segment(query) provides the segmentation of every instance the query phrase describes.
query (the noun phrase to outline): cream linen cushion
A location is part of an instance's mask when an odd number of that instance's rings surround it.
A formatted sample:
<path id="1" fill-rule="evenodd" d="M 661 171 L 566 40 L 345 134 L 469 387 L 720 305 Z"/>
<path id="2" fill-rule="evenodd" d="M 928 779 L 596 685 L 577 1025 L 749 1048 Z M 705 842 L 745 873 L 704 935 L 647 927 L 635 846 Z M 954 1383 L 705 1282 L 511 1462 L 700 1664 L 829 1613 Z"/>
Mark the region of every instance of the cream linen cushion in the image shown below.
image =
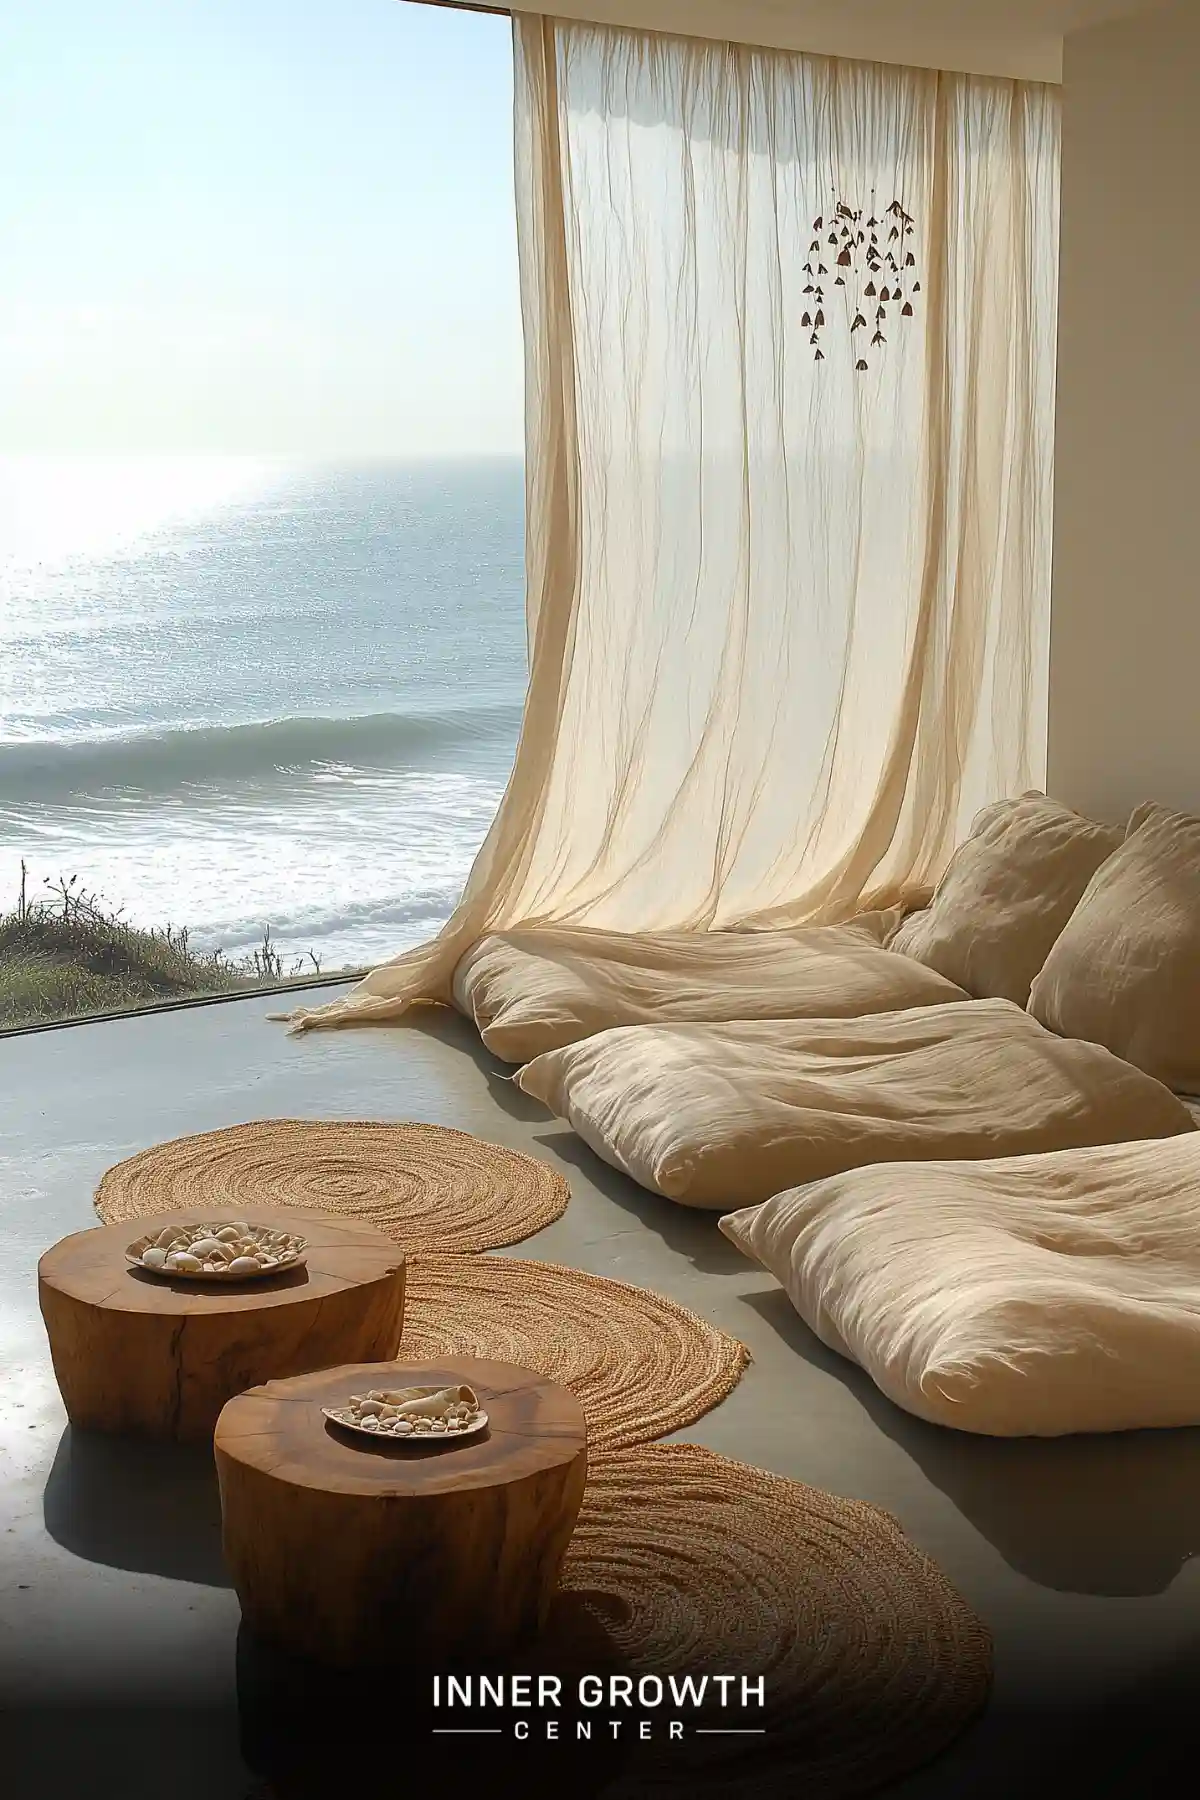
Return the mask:
<path id="1" fill-rule="evenodd" d="M 1097 824 L 1039 793 L 1030 793 L 986 808 L 974 820 L 970 836 L 956 851 L 927 908 L 906 918 L 887 940 L 888 948 L 916 959 L 976 996 L 1006 998 L 1024 1007 L 1034 979 L 1097 869 L 1121 843 L 1124 829 Z"/>
<path id="2" fill-rule="evenodd" d="M 749 933 L 696 931 L 629 934 L 573 926 L 520 929 L 483 937 L 459 962 L 453 980 L 454 1003 L 476 1023 L 486 1047 L 500 1059 L 519 1064 L 607 1028 L 644 1023 L 770 1018 L 838 1018 L 966 1000 L 966 993 L 933 971 L 882 948 L 882 938 L 895 924 L 895 913 L 874 913 L 845 924 Z"/>
<path id="3" fill-rule="evenodd" d="M 798 1313 L 824 1343 L 860 1364 L 889 1399 L 925 1420 L 993 1436 L 1044 1435 L 1200 1424 L 1200 1136 L 1191 1134 L 1167 1140 L 984 1161 L 874 1166 L 788 1192 L 720 1221 L 724 1234 L 781 1281 Z"/>
<path id="4" fill-rule="evenodd" d="M 1193 1132 L 1194 1122 L 1183 1104 L 1158 1083 L 1094 1045 L 1058 1039 L 1009 1001 L 979 1000 L 849 1020 L 771 1020 L 710 1025 L 640 1026 L 607 1031 L 538 1058 L 518 1073 L 517 1084 L 563 1118 L 596 1153 L 646 1187 L 684 1205 L 724 1211 L 857 1165 L 923 1158 L 987 1157 Z"/>
<path id="5" fill-rule="evenodd" d="M 1099 1043 L 1179 1092 L 1200 1093 L 1200 817 L 1178 814 L 1150 803 L 1134 812 L 1126 839 L 1097 872 L 1033 984 L 1028 1010 L 1053 1031 Z"/>

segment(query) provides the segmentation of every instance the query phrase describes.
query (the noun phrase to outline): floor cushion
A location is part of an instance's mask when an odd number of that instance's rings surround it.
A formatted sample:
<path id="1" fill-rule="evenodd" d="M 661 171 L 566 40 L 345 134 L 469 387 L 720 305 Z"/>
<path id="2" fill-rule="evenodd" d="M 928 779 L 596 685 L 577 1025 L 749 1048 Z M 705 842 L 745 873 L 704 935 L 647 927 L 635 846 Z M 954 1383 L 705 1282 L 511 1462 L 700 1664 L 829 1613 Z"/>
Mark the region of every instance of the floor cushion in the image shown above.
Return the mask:
<path id="1" fill-rule="evenodd" d="M 824 1343 L 861 1365 L 888 1398 L 922 1419 L 991 1436 L 1041 1436 L 1200 1424 L 1200 1135 L 1165 1140 L 993 1160 L 874 1166 L 789 1191 L 719 1221 L 726 1236 L 782 1282 L 799 1314 Z"/>
<path id="2" fill-rule="evenodd" d="M 1098 824 L 1038 792 L 989 806 L 975 818 L 970 835 L 954 854 L 928 906 L 904 919 L 888 938 L 888 947 L 923 962 L 975 996 L 1006 998 L 1024 1007 L 1034 979 L 1097 869 L 1122 842 L 1125 828 Z"/>
<path id="3" fill-rule="evenodd" d="M 594 1151 L 644 1186 L 685 1205 L 728 1211 L 790 1187 L 864 1164 L 934 1157 L 989 1157 L 1195 1131 L 1195 1122 L 1180 1100 L 1155 1081 L 1094 1045 L 1058 1039 L 1010 1002 L 987 999 L 849 1020 L 772 1020 L 711 1025 L 641 1026 L 608 1031 L 533 1060 L 516 1077 L 519 1086 L 566 1120 Z"/>
<path id="4" fill-rule="evenodd" d="M 1033 984 L 1029 1010 L 1050 1029 L 1099 1042 L 1180 1092 L 1200 1093 L 1200 819 L 1149 804 L 1134 813 L 1126 839 L 1095 875 Z"/>
<path id="5" fill-rule="evenodd" d="M 452 987 L 456 1006 L 476 1022 L 486 1047 L 502 1060 L 519 1063 L 614 1026 L 653 1022 L 797 1017 L 846 1017 L 965 1000 L 965 992 L 935 972 L 881 947 L 883 934 L 896 922 L 896 913 L 876 913 L 849 924 L 763 932 L 673 932 L 638 935 L 568 927 L 509 931 L 482 938 L 459 962 Z"/>

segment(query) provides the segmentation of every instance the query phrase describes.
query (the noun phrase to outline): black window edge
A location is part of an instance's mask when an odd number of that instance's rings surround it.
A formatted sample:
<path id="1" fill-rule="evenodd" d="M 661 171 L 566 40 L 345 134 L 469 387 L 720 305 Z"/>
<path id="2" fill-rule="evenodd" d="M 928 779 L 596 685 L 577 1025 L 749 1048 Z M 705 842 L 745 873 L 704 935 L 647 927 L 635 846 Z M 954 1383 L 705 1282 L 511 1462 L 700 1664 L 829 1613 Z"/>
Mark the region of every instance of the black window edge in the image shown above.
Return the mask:
<path id="1" fill-rule="evenodd" d="M 335 974 L 293 978 L 285 982 L 220 993 L 181 997 L 103 1012 L 92 1012 L 11 1026 L 0 1026 L 0 1039 L 207 1006 L 239 1002 L 279 994 L 295 993 L 320 988 L 352 986 L 369 971 L 363 969 L 345 971 Z"/>

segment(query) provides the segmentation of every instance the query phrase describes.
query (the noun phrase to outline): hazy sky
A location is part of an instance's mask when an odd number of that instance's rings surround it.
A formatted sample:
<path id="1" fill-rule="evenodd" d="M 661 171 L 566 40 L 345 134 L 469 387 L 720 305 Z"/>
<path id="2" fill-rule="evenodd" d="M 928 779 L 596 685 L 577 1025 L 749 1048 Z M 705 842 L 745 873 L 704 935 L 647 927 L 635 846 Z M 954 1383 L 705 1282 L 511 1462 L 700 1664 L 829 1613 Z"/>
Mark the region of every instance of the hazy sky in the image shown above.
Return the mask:
<path id="1" fill-rule="evenodd" d="M 4 0 L 0 10 L 0 451 L 454 452 L 519 450 L 522 376 L 512 195 L 510 27 L 507 20 L 390 0 Z"/>

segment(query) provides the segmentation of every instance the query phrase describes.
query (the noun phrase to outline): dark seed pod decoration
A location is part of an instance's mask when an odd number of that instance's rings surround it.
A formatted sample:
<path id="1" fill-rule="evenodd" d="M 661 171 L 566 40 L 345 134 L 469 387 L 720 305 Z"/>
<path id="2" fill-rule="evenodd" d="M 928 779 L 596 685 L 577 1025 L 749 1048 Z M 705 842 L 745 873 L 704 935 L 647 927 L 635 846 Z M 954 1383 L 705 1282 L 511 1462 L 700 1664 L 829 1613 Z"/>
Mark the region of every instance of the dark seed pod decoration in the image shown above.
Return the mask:
<path id="1" fill-rule="evenodd" d="M 847 336 L 853 345 L 856 333 L 868 330 L 868 300 L 877 300 L 871 347 L 879 349 L 888 342 L 881 328 L 887 318 L 884 302 L 896 302 L 902 320 L 915 316 L 911 297 L 921 292 L 921 282 L 913 276 L 901 282 L 900 269 L 917 271 L 917 257 L 909 240 L 914 238 L 915 222 L 898 198 L 880 210 L 872 193 L 870 207 L 857 207 L 834 190 L 830 207 L 812 220 L 813 237 L 808 256 L 817 256 L 815 277 L 811 259 L 803 269 L 811 279 L 802 292 L 813 297 L 814 309 L 803 313 L 800 324 L 812 333 L 809 338 L 816 362 L 826 360 L 822 345 L 826 322 L 823 288 L 819 280 L 829 272 L 819 258 L 822 233 L 827 233 L 826 243 L 837 246 L 835 285 L 845 290 Z M 858 353 L 853 365 L 856 372 L 867 372 L 869 365 L 866 354 Z M 877 289 L 876 280 L 882 271 L 887 277 L 886 283 Z M 835 306 L 834 326 L 839 323 Z M 887 247 L 896 244 L 895 254 Z"/>

